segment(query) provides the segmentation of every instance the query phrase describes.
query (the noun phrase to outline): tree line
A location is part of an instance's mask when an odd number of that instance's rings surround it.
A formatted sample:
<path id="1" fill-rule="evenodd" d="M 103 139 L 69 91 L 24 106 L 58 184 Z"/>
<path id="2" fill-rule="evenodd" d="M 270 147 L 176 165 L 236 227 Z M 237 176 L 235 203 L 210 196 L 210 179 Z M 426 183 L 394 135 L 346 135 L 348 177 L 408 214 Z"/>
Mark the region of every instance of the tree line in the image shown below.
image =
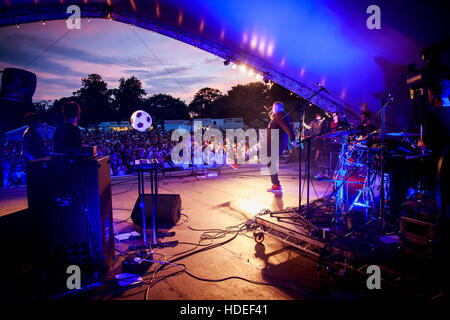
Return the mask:
<path id="1" fill-rule="evenodd" d="M 62 105 L 68 101 L 75 101 L 80 104 L 82 110 L 80 122 L 81 126 L 95 125 L 105 121 L 128 121 L 132 113 L 136 110 L 145 110 L 152 116 L 154 123 L 163 125 L 164 120 L 187 120 L 193 118 L 215 118 L 242 117 L 247 125 L 254 127 L 262 127 L 268 124 L 272 102 L 281 101 L 285 104 L 285 110 L 289 112 L 304 103 L 304 99 L 297 96 L 278 84 L 267 84 L 260 82 L 256 82 L 243 85 L 239 84 L 224 93 L 217 89 L 206 87 L 199 90 L 189 104 L 179 98 L 163 93 L 148 96 L 139 79 L 134 76 L 119 79 L 118 88 L 108 89 L 108 85 L 99 74 L 91 74 L 81 80 L 81 88 L 73 92 L 72 96 L 60 98 L 53 101 L 44 101 L 34 102 L 34 108 L 50 125 L 56 125 L 62 121 L 61 110 Z M 293 112 L 291 119 L 299 122 L 298 112 Z"/>

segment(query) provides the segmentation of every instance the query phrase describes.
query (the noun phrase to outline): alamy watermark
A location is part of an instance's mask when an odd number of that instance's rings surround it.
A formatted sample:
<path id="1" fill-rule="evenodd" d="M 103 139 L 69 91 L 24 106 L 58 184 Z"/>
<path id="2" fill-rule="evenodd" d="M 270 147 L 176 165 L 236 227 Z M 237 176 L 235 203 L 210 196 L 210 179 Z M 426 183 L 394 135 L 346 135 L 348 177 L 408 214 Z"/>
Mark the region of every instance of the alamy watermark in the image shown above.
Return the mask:
<path id="1" fill-rule="evenodd" d="M 66 272 L 69 275 L 66 281 L 66 285 L 69 290 L 81 289 L 81 270 L 79 266 L 77 265 L 71 265 L 67 267 Z"/>
<path id="2" fill-rule="evenodd" d="M 366 23 L 367 28 L 371 30 L 376 29 L 381 29 L 381 10 L 379 6 L 377 5 L 371 5 L 367 7 L 366 13 L 371 15 L 367 18 Z"/>
<path id="3" fill-rule="evenodd" d="M 366 285 L 369 290 L 377 289 L 381 289 L 381 270 L 379 266 L 375 265 L 371 265 L 367 267 L 366 273 L 370 275 L 367 279 L 366 281 Z"/>
<path id="4" fill-rule="evenodd" d="M 267 138 L 268 133 L 267 129 L 260 129 L 258 133 L 255 129 L 226 129 L 226 135 L 225 140 L 221 130 L 214 128 L 208 128 L 203 133 L 202 121 L 194 121 L 192 134 L 186 129 L 181 128 L 174 130 L 171 136 L 171 141 L 178 142 L 174 147 L 171 154 L 171 158 L 174 164 L 179 165 L 190 165 L 217 164 L 222 165 L 226 163 L 230 164 L 234 163 L 239 164 L 249 163 L 250 164 L 260 163 L 268 166 L 261 169 L 261 174 L 267 174 L 267 169 L 271 175 L 278 172 L 279 162 L 279 133 L 278 129 L 270 129 L 270 154 Z"/>
<path id="5" fill-rule="evenodd" d="M 66 12 L 67 14 L 71 14 L 66 20 L 66 25 L 69 30 L 77 29 L 81 29 L 81 10 L 79 6 L 75 5 L 70 5 L 69 7 L 68 5 Z"/>

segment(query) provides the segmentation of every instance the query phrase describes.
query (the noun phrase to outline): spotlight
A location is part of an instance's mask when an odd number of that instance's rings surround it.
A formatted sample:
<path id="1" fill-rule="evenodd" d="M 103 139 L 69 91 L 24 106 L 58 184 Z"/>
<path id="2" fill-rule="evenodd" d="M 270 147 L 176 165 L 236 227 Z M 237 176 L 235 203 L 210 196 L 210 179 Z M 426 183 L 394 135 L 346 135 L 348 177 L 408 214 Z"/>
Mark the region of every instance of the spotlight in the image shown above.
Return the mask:
<path id="1" fill-rule="evenodd" d="M 20 26 L 17 22 L 16 27 L 16 28 L 20 28 Z"/>
<path id="2" fill-rule="evenodd" d="M 235 70 L 237 69 L 237 65 L 236 64 L 232 64 L 232 69 Z"/>
<path id="3" fill-rule="evenodd" d="M 260 81 L 261 79 L 261 75 L 257 74 L 256 73 L 256 77 L 255 77 L 257 81 Z"/>
<path id="4" fill-rule="evenodd" d="M 254 72 L 253 70 L 250 70 L 248 74 L 249 76 L 253 76 Z"/>
<path id="5" fill-rule="evenodd" d="M 225 66 L 229 65 L 230 63 L 230 61 L 228 60 L 226 60 L 223 62 Z"/>
<path id="6" fill-rule="evenodd" d="M 247 69 L 245 65 L 241 65 L 240 67 L 240 71 L 244 73 L 244 71 L 245 73 Z"/>
<path id="7" fill-rule="evenodd" d="M 46 24 L 44 19 L 42 19 L 42 25 L 45 26 Z"/>

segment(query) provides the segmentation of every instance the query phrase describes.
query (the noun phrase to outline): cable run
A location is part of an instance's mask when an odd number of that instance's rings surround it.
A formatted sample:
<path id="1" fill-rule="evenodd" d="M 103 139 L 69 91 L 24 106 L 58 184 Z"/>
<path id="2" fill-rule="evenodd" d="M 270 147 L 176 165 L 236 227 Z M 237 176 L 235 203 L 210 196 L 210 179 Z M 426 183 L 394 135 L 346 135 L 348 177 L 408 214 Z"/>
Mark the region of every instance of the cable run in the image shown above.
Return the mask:
<path id="1" fill-rule="evenodd" d="M 39 54 L 35 57 L 26 65 L 25 64 L 25 68 L 27 68 L 29 67 L 43 55 L 57 43 L 61 40 L 71 31 L 73 30 L 69 29 L 66 32 L 53 42 L 47 47 Z"/>

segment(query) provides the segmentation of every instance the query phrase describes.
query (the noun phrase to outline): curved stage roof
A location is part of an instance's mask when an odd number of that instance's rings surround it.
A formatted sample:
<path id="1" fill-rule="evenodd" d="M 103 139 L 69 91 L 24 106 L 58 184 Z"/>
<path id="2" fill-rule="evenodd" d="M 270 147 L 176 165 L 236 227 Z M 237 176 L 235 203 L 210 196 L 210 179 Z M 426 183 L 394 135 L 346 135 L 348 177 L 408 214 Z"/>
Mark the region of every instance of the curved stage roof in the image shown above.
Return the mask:
<path id="1" fill-rule="evenodd" d="M 450 23 L 443 5 L 439 10 L 439 3 L 433 1 L 417 3 L 410 1 L 375 1 L 380 9 L 380 29 L 369 29 L 366 23 L 373 13 L 367 9 L 374 1 L 325 0 L 321 1 L 257 0 L 158 0 L 128 0 L 124 1 L 66 0 L 3 0 L 0 5 L 0 26 L 44 20 L 63 19 L 69 16 L 66 12 L 68 5 L 79 4 L 83 17 L 107 18 L 126 23 L 130 23 L 183 41 L 237 63 L 247 63 L 263 73 L 269 78 L 306 98 L 318 89 L 317 83 L 322 84 L 330 93 L 322 92 L 312 101 L 329 112 L 338 109 L 357 116 L 362 102 L 366 103 L 372 111 L 380 110 L 380 100 L 395 84 L 406 71 L 409 64 L 420 61 L 420 50 L 449 37 Z M 412 104 L 408 100 L 408 91 L 405 85 L 401 85 L 394 94 L 395 100 L 388 113 L 388 123 L 396 123 L 396 128 L 407 128 L 412 116 Z"/>

